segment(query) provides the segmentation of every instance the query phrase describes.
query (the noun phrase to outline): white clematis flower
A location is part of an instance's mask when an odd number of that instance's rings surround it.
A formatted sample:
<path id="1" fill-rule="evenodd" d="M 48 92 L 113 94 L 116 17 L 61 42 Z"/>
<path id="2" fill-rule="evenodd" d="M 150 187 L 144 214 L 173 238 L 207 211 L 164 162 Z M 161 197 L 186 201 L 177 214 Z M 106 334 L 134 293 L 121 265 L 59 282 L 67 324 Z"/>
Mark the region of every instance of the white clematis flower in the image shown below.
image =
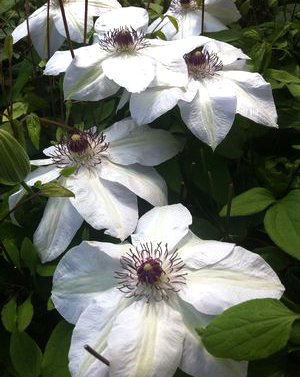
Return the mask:
<path id="1" fill-rule="evenodd" d="M 47 25 L 47 4 L 44 4 L 41 8 L 37 9 L 28 19 L 30 36 L 34 46 L 41 58 L 48 59 Z M 83 43 L 84 31 L 85 0 L 63 0 L 63 3 L 71 39 L 76 42 Z M 58 0 L 50 0 L 49 15 L 49 22 L 50 56 L 61 47 L 66 37 L 60 6 Z M 87 25 L 87 31 L 89 32 L 93 26 L 93 17 L 98 16 L 104 12 L 121 7 L 117 0 L 88 0 Z M 12 33 L 14 44 L 22 38 L 28 35 L 27 22 L 23 21 Z"/>
<path id="2" fill-rule="evenodd" d="M 167 188 L 165 182 L 153 167 L 172 157 L 178 153 L 181 147 L 180 143 L 167 131 L 152 129 L 148 126 L 138 127 L 130 117 L 113 125 L 100 134 L 91 131 L 75 132 L 59 144 L 45 149 L 44 154 L 49 158 L 32 161 L 33 165 L 41 166 L 30 174 L 26 180 L 28 186 L 39 180 L 45 183 L 58 178 L 63 168 L 73 166 L 77 168 L 76 172 L 67 177 L 59 177 L 59 182 L 75 194 L 75 198 L 59 198 L 51 197 L 48 201 L 41 221 L 34 235 L 34 243 L 43 262 L 53 260 L 66 249 L 84 220 L 97 229 L 106 229 L 105 233 L 123 240 L 134 231 L 138 220 L 137 195 L 147 201 L 154 206 L 167 204 Z M 24 194 L 24 188 L 9 197 L 11 209 Z"/>
<path id="3" fill-rule="evenodd" d="M 58 74 L 66 70 L 64 81 L 64 94 L 66 99 L 72 99 L 96 101 L 115 94 L 121 86 L 131 93 L 138 93 L 150 86 L 164 85 L 168 86 L 175 85 L 184 86 L 188 80 L 188 72 L 183 56 L 188 51 L 186 45 L 168 41 L 145 39 L 144 35 L 148 22 L 148 12 L 143 8 L 129 7 L 111 11 L 100 16 L 94 25 L 98 35 L 98 42 L 90 46 L 80 48 L 74 51 L 75 57 L 72 61 L 66 52 L 57 52 L 48 63 L 44 72 L 46 74 Z"/>
<path id="4" fill-rule="evenodd" d="M 198 36 L 201 34 L 202 24 L 202 7 L 198 4 L 196 0 L 172 0 L 172 1 L 168 10 L 164 15 L 174 17 L 176 18 L 178 25 L 178 33 L 168 17 L 163 19 L 159 18 L 150 25 L 148 29 L 148 33 L 151 33 L 156 30 L 160 30 L 164 33 L 168 40 L 173 40 L 185 38 L 191 36 Z M 212 32 L 227 29 L 226 25 L 236 21 L 241 17 L 240 14 L 232 0 L 205 0 L 204 15 L 204 32 Z"/>
<path id="5" fill-rule="evenodd" d="M 205 350 L 195 328 L 205 326 L 226 309 L 234 305 L 250 299 L 270 297 L 280 299 L 284 289 L 274 271 L 260 256 L 231 243 L 201 240 L 188 230 L 192 220 L 188 210 L 180 204 L 154 208 L 140 218 L 136 231 L 131 237 L 132 243 L 115 244 L 96 242 L 84 242 L 70 250 L 60 261 L 54 274 L 52 299 L 57 309 L 66 320 L 76 324 L 73 334 L 69 356 L 72 377 L 171 377 L 178 367 L 190 375 L 197 377 L 245 377 L 247 372 L 247 363 L 215 358 Z M 110 361 L 110 367 L 105 366 L 83 349 L 86 343 Z"/>
<path id="6" fill-rule="evenodd" d="M 225 43 L 206 38 L 200 36 L 187 38 L 181 42 L 191 46 L 190 51 L 202 46 L 202 51 L 191 52 L 184 56 L 189 71 L 189 84 L 184 87 L 152 87 L 139 94 L 132 94 L 130 98 L 130 107 L 131 115 L 138 124 L 149 123 L 178 104 L 184 122 L 194 135 L 214 149 L 225 137 L 233 124 L 236 112 L 258 123 L 268 126 L 277 127 L 277 114 L 272 95 L 271 85 L 265 81 L 261 75 L 243 70 L 247 56 L 239 49 Z"/>

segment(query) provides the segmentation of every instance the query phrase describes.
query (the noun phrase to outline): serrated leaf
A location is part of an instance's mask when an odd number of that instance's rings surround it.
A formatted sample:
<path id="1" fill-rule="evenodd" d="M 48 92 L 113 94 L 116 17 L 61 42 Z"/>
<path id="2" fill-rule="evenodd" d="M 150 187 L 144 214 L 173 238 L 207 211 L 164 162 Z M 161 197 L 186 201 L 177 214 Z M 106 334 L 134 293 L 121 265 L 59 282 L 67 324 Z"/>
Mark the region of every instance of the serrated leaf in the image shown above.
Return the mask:
<path id="1" fill-rule="evenodd" d="M 267 211 L 264 220 L 264 225 L 268 234 L 275 244 L 287 253 L 300 260 L 300 190 L 293 190 L 286 196 L 280 200 Z"/>
<path id="2" fill-rule="evenodd" d="M 42 377 L 69 377 L 70 375 L 68 368 L 68 355 L 71 339 L 73 328 L 73 326 L 69 324 L 65 321 L 60 321 L 53 331 L 47 343 L 42 363 Z"/>
<path id="3" fill-rule="evenodd" d="M 230 308 L 226 310 L 210 324 L 206 328 L 202 336 L 202 341 L 209 352 L 216 357 L 227 358 L 231 358 L 237 361 L 263 359 L 285 347 L 289 339 L 292 325 L 294 321 L 300 317 L 300 315 L 291 311 L 280 302 L 274 299 L 258 299 L 245 302 Z"/>
<path id="4" fill-rule="evenodd" d="M 47 184 L 43 184 L 40 188 L 40 194 L 41 196 L 52 197 L 75 197 L 74 193 L 71 191 L 60 185 L 56 183 L 45 183 Z"/>
<path id="5" fill-rule="evenodd" d="M 276 201 L 276 200 L 272 193 L 268 190 L 260 187 L 256 187 L 249 190 L 233 198 L 231 205 L 230 216 L 242 216 L 251 215 L 262 211 L 270 205 Z M 220 217 L 225 217 L 227 213 L 227 205 L 225 205 L 220 212 Z"/>
<path id="6" fill-rule="evenodd" d="M 17 309 L 17 328 L 19 332 L 23 331 L 28 327 L 31 322 L 33 315 L 34 310 L 31 301 L 31 296 L 29 296 Z"/>
<path id="7" fill-rule="evenodd" d="M 21 377 L 38 377 L 40 374 L 42 358 L 42 353 L 40 349 L 34 340 L 25 332 L 20 333 L 16 332 L 11 335 L 10 350 L 10 354 L 13 365 L 15 369 Z"/>
<path id="8" fill-rule="evenodd" d="M 175 17 L 168 15 L 166 15 L 166 16 L 172 24 L 176 30 L 177 33 L 179 30 L 178 22 L 177 21 Z"/>
<path id="9" fill-rule="evenodd" d="M 8 303 L 3 306 L 1 313 L 1 317 L 3 325 L 7 331 L 11 332 L 15 331 L 16 327 L 17 315 L 17 306 L 15 296 L 8 301 Z"/>
<path id="10" fill-rule="evenodd" d="M 24 263 L 29 270 L 33 273 L 35 272 L 37 261 L 37 253 L 35 247 L 30 240 L 26 237 L 23 241 L 21 246 L 20 255 L 21 258 Z"/>
<path id="11" fill-rule="evenodd" d="M 36 149 L 39 149 L 41 127 L 39 119 L 35 114 L 31 114 L 26 116 L 26 123 L 29 136 L 32 142 Z"/>
<path id="12" fill-rule="evenodd" d="M 60 174 L 65 177 L 69 177 L 72 174 L 77 170 L 77 167 L 75 166 L 69 166 L 63 169 L 62 170 Z"/>

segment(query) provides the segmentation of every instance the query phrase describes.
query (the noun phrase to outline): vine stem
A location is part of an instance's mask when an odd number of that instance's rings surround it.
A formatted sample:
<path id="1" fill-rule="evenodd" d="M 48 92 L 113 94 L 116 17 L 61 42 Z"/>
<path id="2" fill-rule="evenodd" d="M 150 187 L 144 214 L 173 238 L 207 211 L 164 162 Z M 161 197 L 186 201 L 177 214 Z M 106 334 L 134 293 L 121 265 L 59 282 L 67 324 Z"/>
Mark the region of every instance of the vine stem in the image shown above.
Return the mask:
<path id="1" fill-rule="evenodd" d="M 75 55 L 74 54 L 72 43 L 69 32 L 67 21 L 65 14 L 63 2 L 63 0 L 59 0 L 59 3 L 63 20 L 65 30 L 68 44 L 71 55 L 74 60 Z"/>
<path id="2" fill-rule="evenodd" d="M 204 20 L 205 4 L 205 0 L 202 0 L 202 7 L 201 11 L 202 9 L 201 18 L 201 35 L 203 35 L 204 31 Z"/>
<path id="3" fill-rule="evenodd" d="M 88 8 L 88 0 L 85 0 L 85 4 L 84 17 L 84 38 L 83 43 L 84 47 L 86 45 L 87 35 L 87 24 Z"/>

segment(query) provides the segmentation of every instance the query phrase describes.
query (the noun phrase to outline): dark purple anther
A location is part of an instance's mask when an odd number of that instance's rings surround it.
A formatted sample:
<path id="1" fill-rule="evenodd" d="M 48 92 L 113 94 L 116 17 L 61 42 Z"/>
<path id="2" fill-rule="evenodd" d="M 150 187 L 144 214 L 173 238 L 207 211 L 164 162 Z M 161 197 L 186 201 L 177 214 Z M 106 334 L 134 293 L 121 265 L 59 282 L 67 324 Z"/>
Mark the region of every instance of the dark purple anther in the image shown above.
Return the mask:
<path id="1" fill-rule="evenodd" d="M 69 151 L 73 153 L 80 154 L 78 155 L 85 153 L 86 151 L 89 146 L 89 142 L 86 134 L 84 133 L 73 133 L 69 138 L 67 142 L 67 146 Z"/>
<path id="2" fill-rule="evenodd" d="M 138 267 L 137 272 L 138 277 L 139 281 L 143 284 L 153 284 L 159 281 L 162 274 L 163 274 L 163 270 L 159 261 L 155 260 L 151 258 L 149 258 L 145 261 Z"/>

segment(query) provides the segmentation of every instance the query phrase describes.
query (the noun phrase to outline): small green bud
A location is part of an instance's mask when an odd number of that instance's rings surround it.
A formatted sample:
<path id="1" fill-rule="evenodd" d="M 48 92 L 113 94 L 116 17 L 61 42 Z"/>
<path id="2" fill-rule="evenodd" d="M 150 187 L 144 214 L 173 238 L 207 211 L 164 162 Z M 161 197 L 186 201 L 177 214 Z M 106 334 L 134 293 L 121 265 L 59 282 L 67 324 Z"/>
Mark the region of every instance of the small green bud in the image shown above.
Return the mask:
<path id="1" fill-rule="evenodd" d="M 23 181 L 30 171 L 30 162 L 28 156 L 23 148 L 16 139 L 7 132 L 0 129 L 0 183 L 7 185 L 15 185 Z"/>

